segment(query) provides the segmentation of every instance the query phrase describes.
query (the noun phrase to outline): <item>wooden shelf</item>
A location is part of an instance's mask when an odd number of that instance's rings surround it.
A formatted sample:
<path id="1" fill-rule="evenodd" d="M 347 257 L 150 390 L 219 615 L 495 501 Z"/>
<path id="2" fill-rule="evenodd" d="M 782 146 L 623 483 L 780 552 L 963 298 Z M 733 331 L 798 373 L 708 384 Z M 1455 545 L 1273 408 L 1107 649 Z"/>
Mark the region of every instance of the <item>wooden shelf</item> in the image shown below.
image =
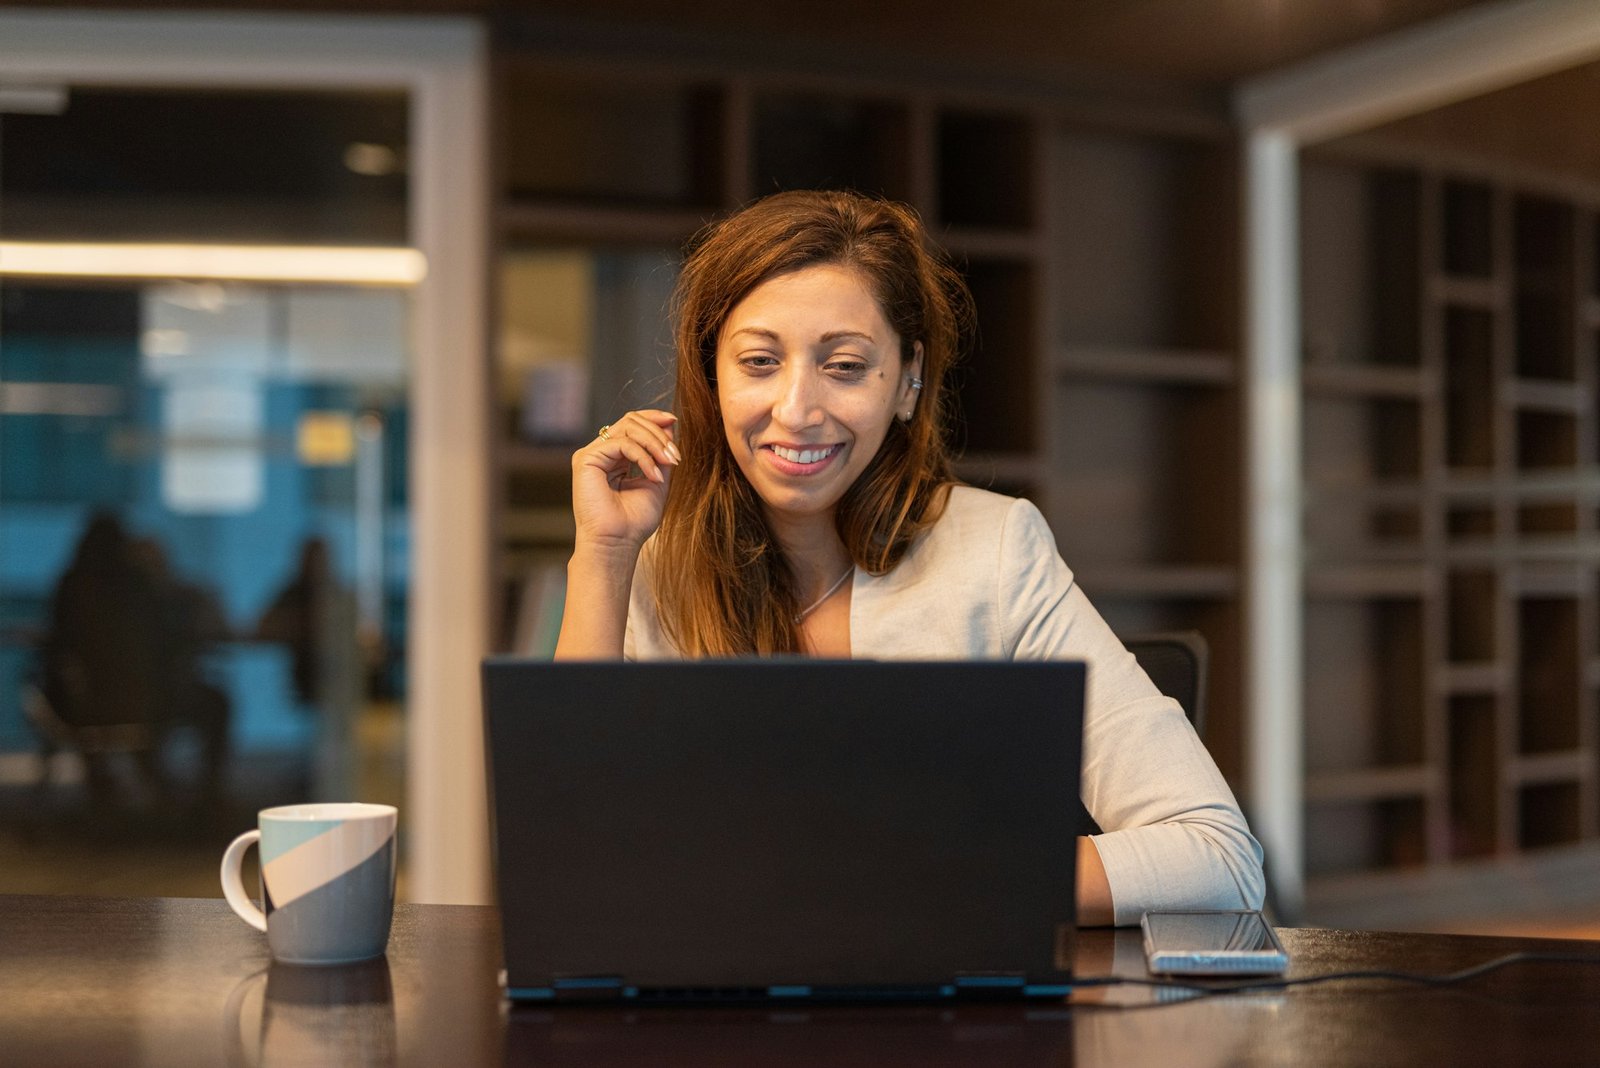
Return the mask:
<path id="1" fill-rule="evenodd" d="M 1535 755 L 1524 755 L 1514 758 L 1509 764 L 1505 772 L 1507 780 L 1522 785 L 1533 785 L 1587 781 L 1595 776 L 1595 753 L 1586 749 L 1560 752 L 1552 752 Z"/>
<path id="2" fill-rule="evenodd" d="M 1419 401 L 1435 394 L 1438 388 L 1437 375 L 1423 368 L 1353 364 L 1306 364 L 1302 372 L 1303 384 L 1308 391 L 1319 394 Z"/>
<path id="3" fill-rule="evenodd" d="M 1457 695 L 1488 694 L 1498 694 L 1507 690 L 1512 682 L 1512 672 L 1508 665 L 1497 662 L 1476 663 L 1449 663 L 1437 668 L 1434 675 L 1436 688 L 1441 693 Z"/>
<path id="4" fill-rule="evenodd" d="M 1491 279 L 1440 276 L 1432 279 L 1429 288 L 1430 295 L 1438 303 L 1457 307 L 1487 311 L 1497 311 L 1507 304 L 1509 291 L 1505 284 Z"/>
<path id="5" fill-rule="evenodd" d="M 508 542 L 532 542 L 559 545 L 570 544 L 575 534 L 574 521 L 570 507 L 522 507 L 508 510 L 501 520 L 501 534 Z"/>
<path id="6" fill-rule="evenodd" d="M 1309 597 L 1372 599 L 1401 599 L 1426 597 L 1438 592 L 1439 582 L 1436 570 L 1426 566 L 1402 564 L 1324 564 L 1307 567 L 1305 575 L 1305 591 Z"/>
<path id="7" fill-rule="evenodd" d="M 1593 401 L 1592 391 L 1586 386 L 1572 382 L 1520 379 L 1509 382 L 1506 391 L 1506 401 L 1513 407 L 1530 410 L 1576 415 L 1581 415 L 1589 409 Z"/>
<path id="8" fill-rule="evenodd" d="M 1231 385 L 1237 380 L 1237 361 L 1234 353 L 1198 350 L 1156 349 L 1109 346 L 1072 346 L 1060 349 L 1057 359 L 1063 381 L 1087 379 L 1153 384 L 1186 385 Z"/>
<path id="9" fill-rule="evenodd" d="M 1421 504 L 1427 488 L 1419 481 L 1378 479 L 1367 481 L 1347 479 L 1338 482 L 1322 481 L 1313 482 L 1307 485 L 1308 496 L 1314 499 L 1336 502 L 1349 506 L 1408 506 Z"/>
<path id="10" fill-rule="evenodd" d="M 1026 261 L 1041 257 L 1043 248 L 1040 237 L 1035 233 L 968 227 L 946 227 L 939 235 L 939 241 L 959 260 L 968 256 L 990 259 L 1012 259 Z"/>
<path id="11" fill-rule="evenodd" d="M 1309 771 L 1306 776 L 1305 799 L 1309 803 L 1366 802 L 1403 798 L 1425 798 L 1438 791 L 1440 777 L 1434 769 L 1425 765 L 1374 767 L 1335 771 Z"/>
<path id="12" fill-rule="evenodd" d="M 508 471 L 524 471 L 544 473 L 565 473 L 571 470 L 573 455 L 581 443 L 566 445 L 537 445 L 519 442 L 509 442 L 502 445 L 500 454 L 502 466 Z"/>
<path id="13" fill-rule="evenodd" d="M 584 203 L 522 199 L 502 202 L 496 219 L 501 233 L 507 241 L 573 242 L 609 244 L 681 246 L 718 213 L 713 208 L 704 210 L 597 205 Z"/>
<path id="14" fill-rule="evenodd" d="M 955 463 L 957 475 L 964 481 L 982 487 L 991 486 L 1028 487 L 1036 485 L 1040 480 L 1041 466 L 1036 456 L 1026 453 L 970 452 L 959 457 Z"/>
<path id="15" fill-rule="evenodd" d="M 1092 598 L 1114 598 L 1227 599 L 1238 595 L 1239 577 L 1235 568 L 1216 566 L 1157 566 L 1091 565 L 1075 567 L 1076 576 Z"/>
<path id="16" fill-rule="evenodd" d="M 1509 580 L 1514 595 L 1527 598 L 1555 598 L 1574 599 L 1588 594 L 1591 577 L 1585 568 L 1574 566 L 1553 570 L 1531 570 L 1520 567 Z"/>

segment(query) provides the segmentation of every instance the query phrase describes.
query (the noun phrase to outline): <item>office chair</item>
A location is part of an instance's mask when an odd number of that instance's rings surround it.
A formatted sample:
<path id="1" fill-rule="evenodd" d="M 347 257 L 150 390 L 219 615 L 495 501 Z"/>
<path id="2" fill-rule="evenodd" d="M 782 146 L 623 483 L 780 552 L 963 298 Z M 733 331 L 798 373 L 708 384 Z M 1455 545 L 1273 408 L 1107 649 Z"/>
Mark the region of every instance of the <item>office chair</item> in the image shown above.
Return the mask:
<path id="1" fill-rule="evenodd" d="M 1205 704 L 1209 650 L 1205 637 L 1197 631 L 1143 633 L 1124 640 L 1125 647 L 1134 654 L 1140 666 L 1161 693 L 1177 701 L 1189 719 L 1197 734 L 1204 738 Z"/>
<path id="2" fill-rule="evenodd" d="M 1204 636 L 1196 631 L 1139 634 L 1125 640 L 1124 646 L 1134 654 L 1142 669 L 1161 692 L 1177 701 L 1185 712 L 1198 735 L 1204 740 L 1205 704 L 1209 648 Z M 1280 912 L 1272 882 L 1268 879 L 1263 911 L 1274 923 Z M 1248 810 L 1244 809 L 1247 822 L 1251 822 Z"/>

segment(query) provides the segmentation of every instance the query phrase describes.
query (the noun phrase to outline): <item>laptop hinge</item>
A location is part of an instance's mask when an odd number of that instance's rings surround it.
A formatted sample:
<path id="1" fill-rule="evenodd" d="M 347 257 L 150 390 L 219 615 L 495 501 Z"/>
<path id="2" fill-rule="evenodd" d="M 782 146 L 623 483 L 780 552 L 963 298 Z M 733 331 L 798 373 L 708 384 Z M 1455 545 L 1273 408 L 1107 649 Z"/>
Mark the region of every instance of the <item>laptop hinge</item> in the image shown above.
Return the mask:
<path id="1" fill-rule="evenodd" d="M 621 998 L 625 989 L 620 976 L 572 976 L 556 978 L 552 984 L 556 1000 L 603 1000 Z"/>
<path id="2" fill-rule="evenodd" d="M 1026 985 L 1026 976 L 1022 973 L 996 972 L 961 972 L 956 975 L 953 982 L 957 996 L 964 997 L 1015 997 Z"/>

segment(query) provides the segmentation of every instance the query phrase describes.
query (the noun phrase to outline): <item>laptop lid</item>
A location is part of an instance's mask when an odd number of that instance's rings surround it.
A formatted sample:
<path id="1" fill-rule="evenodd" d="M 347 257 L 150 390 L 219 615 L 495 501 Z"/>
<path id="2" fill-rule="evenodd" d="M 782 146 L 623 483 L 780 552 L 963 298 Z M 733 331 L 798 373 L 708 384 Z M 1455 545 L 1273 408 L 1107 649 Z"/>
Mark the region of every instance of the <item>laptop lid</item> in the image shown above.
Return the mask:
<path id="1" fill-rule="evenodd" d="M 1064 993 L 1072 944 L 1084 666 L 1060 662 L 840 662 L 785 659 L 638 664 L 488 660 L 483 673 L 507 991 L 515 1000 L 578 997 L 684 998 L 929 997 Z"/>

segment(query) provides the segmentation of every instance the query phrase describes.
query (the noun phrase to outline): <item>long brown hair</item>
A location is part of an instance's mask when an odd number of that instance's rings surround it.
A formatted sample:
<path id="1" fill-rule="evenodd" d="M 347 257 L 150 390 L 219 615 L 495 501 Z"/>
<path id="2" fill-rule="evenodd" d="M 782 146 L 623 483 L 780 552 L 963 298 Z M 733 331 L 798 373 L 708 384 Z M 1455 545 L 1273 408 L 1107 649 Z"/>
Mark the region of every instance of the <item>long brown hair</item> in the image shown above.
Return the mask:
<path id="1" fill-rule="evenodd" d="M 694 656 L 797 652 L 799 597 L 794 576 L 764 517 L 758 496 L 740 471 L 726 440 L 717 400 L 716 349 L 722 327 L 735 306 L 760 284 L 776 276 L 817 265 L 841 265 L 861 272 L 901 341 L 902 367 L 922 344 L 921 388 L 910 423 L 894 420 L 879 451 L 836 507 L 836 530 L 856 565 L 874 575 L 891 571 L 914 542 L 943 512 L 946 487 L 954 481 L 947 443 L 947 374 L 971 328 L 971 300 L 964 282 L 907 206 L 848 192 L 794 191 L 770 196 L 703 230 L 690 244 L 675 292 L 677 441 L 683 461 L 675 469 L 654 551 L 655 595 L 664 632 L 682 653 Z"/>

